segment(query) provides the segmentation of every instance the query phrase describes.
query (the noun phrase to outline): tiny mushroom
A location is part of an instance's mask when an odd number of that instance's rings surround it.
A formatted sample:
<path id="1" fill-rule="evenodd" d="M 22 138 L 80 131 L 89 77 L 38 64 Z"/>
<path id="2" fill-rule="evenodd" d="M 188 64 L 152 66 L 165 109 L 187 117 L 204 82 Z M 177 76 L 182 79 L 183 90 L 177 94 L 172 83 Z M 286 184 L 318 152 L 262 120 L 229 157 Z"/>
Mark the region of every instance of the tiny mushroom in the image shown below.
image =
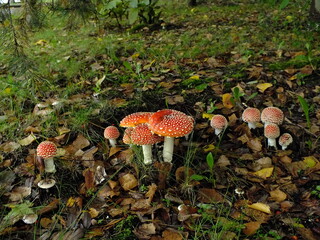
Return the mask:
<path id="1" fill-rule="evenodd" d="M 42 141 L 38 146 L 36 150 L 37 156 L 43 158 L 45 167 L 45 172 L 52 173 L 53 173 L 56 171 L 55 166 L 53 159 L 53 158 L 57 153 L 57 149 L 56 145 L 52 142 L 48 141 Z"/>
<path id="2" fill-rule="evenodd" d="M 277 150 L 276 141 L 276 137 L 277 139 L 280 135 L 280 130 L 277 124 L 272 123 L 268 123 L 264 128 L 264 135 L 268 140 L 268 146 L 272 146 L 276 148 Z"/>
<path id="3" fill-rule="evenodd" d="M 260 122 L 260 110 L 256 108 L 253 108 L 249 107 L 244 110 L 242 116 L 242 120 L 248 124 L 249 129 L 255 129 L 256 127 L 256 123 Z"/>
<path id="4" fill-rule="evenodd" d="M 138 125 L 132 130 L 131 135 L 131 140 L 132 144 L 141 145 L 142 147 L 144 158 L 144 163 L 147 165 L 152 163 L 152 145 L 159 142 L 163 141 L 164 138 L 151 132 L 146 123 L 143 123 Z"/>
<path id="5" fill-rule="evenodd" d="M 40 180 L 42 181 L 38 182 L 38 187 L 44 189 L 48 189 L 54 186 L 56 182 L 54 179 L 43 179 L 45 180 Z"/>
<path id="6" fill-rule="evenodd" d="M 116 145 L 116 140 L 120 135 L 120 133 L 118 129 L 114 126 L 109 126 L 105 128 L 104 133 L 104 137 L 109 140 L 110 145 L 113 147 L 117 146 Z"/>
<path id="7" fill-rule="evenodd" d="M 293 142 L 293 140 L 292 136 L 288 133 L 285 133 L 281 135 L 279 139 L 279 144 L 282 148 L 282 150 L 285 150 L 288 146 L 289 145 Z"/>
<path id="8" fill-rule="evenodd" d="M 138 125 L 139 124 L 143 123 L 147 123 L 150 117 L 153 113 L 154 112 L 135 112 L 137 113 L 133 113 L 129 115 L 128 115 L 121 120 L 119 125 L 122 127 L 134 127 Z"/>
<path id="9" fill-rule="evenodd" d="M 226 129 L 228 125 L 228 122 L 226 118 L 222 115 L 221 115 L 218 114 L 213 116 L 210 122 L 211 127 L 214 128 L 215 132 L 215 135 L 219 135 L 222 131 Z"/>
<path id="10" fill-rule="evenodd" d="M 281 125 L 284 119 L 284 115 L 281 109 L 280 109 L 276 107 L 268 107 L 264 109 L 263 109 L 261 113 L 261 120 L 264 124 L 266 127 L 266 124 L 271 123 L 278 124 L 276 125 Z"/>
<path id="11" fill-rule="evenodd" d="M 150 130 L 157 135 L 164 136 L 163 158 L 165 162 L 172 162 L 173 155 L 174 141 L 174 137 L 180 137 L 188 135 L 193 129 L 194 125 L 194 119 L 190 116 L 187 115 L 182 112 L 174 110 L 168 109 L 164 109 L 158 111 L 151 116 L 148 122 Z"/>

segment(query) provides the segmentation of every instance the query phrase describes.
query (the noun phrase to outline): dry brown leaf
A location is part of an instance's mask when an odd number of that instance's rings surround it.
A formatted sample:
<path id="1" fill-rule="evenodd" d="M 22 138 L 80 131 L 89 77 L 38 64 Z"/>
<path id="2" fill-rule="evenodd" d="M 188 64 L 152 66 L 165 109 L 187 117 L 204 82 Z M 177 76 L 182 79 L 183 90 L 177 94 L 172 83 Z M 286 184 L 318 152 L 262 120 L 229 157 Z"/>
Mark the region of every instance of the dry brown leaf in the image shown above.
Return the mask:
<path id="1" fill-rule="evenodd" d="M 248 236 L 254 235 L 260 227 L 261 223 L 259 222 L 247 222 L 249 223 L 245 223 L 245 228 L 243 229 L 243 233 Z"/>
<path id="2" fill-rule="evenodd" d="M 158 171 L 158 181 L 159 179 L 158 185 L 158 190 L 165 189 L 165 186 L 168 174 L 170 173 L 172 167 L 172 163 L 164 162 L 155 162 L 154 165 L 155 167 Z"/>
<path id="3" fill-rule="evenodd" d="M 80 149 L 82 149 L 89 146 L 90 144 L 89 140 L 86 139 L 82 134 L 78 134 L 77 138 L 75 140 L 72 144 L 72 145 L 76 150 L 75 152 Z"/>
<path id="4" fill-rule="evenodd" d="M 267 167 L 269 168 L 264 168 L 260 170 L 253 173 L 252 174 L 259 177 L 263 179 L 266 179 L 272 175 L 274 168 L 275 167 Z"/>
<path id="5" fill-rule="evenodd" d="M 95 218 L 99 215 L 99 211 L 96 209 L 92 207 L 88 209 L 89 215 L 90 213 L 91 218 Z"/>
<path id="6" fill-rule="evenodd" d="M 254 139 L 250 139 L 247 143 L 247 146 L 252 150 L 255 152 L 260 152 L 262 150 L 262 146 L 261 141 L 259 138 L 252 138 Z"/>
<path id="7" fill-rule="evenodd" d="M 95 175 L 94 171 L 88 168 L 83 171 L 83 175 L 85 179 L 85 187 L 87 191 L 89 190 L 91 191 L 95 189 Z"/>
<path id="8" fill-rule="evenodd" d="M 128 105 L 129 104 L 125 99 L 119 98 L 115 98 L 111 100 L 110 101 L 110 105 L 117 108 L 124 107 Z"/>
<path id="9" fill-rule="evenodd" d="M 183 166 L 178 168 L 177 169 L 175 173 L 176 180 L 178 183 L 182 183 L 186 181 L 191 176 L 195 174 L 194 170 L 192 170 L 192 169 L 188 167 Z"/>
<path id="10" fill-rule="evenodd" d="M 57 208 L 60 202 L 60 200 L 58 199 L 53 199 L 52 202 L 51 202 L 46 206 L 45 206 L 36 212 L 39 215 L 49 212 Z"/>
<path id="11" fill-rule="evenodd" d="M 204 188 L 202 188 L 198 190 L 198 192 L 197 196 L 199 201 L 205 203 L 222 202 L 224 202 L 224 199 L 222 195 L 214 189 Z"/>
<path id="12" fill-rule="evenodd" d="M 163 240 L 179 240 L 188 239 L 188 234 L 187 232 L 183 232 L 170 228 L 166 228 L 168 229 L 165 229 L 162 233 Z"/>
<path id="13" fill-rule="evenodd" d="M 148 191 L 145 195 L 146 199 L 147 197 L 150 203 L 151 202 L 155 194 L 157 189 L 157 185 L 153 183 L 152 184 L 148 186 Z"/>
<path id="14" fill-rule="evenodd" d="M 31 193 L 31 188 L 29 187 L 21 186 L 17 186 L 19 187 L 15 187 L 11 192 L 4 194 L 7 196 L 9 196 L 10 201 L 17 202 L 15 201 L 20 201 L 25 197 L 29 196 Z"/>
<path id="15" fill-rule="evenodd" d="M 134 230 L 135 235 L 139 237 L 140 240 L 142 236 L 143 238 L 141 239 L 148 239 L 152 236 L 149 235 L 152 235 L 156 233 L 156 228 L 154 223 L 144 223 L 137 228 L 139 229 Z"/>
<path id="16" fill-rule="evenodd" d="M 134 203 L 132 204 L 131 209 L 133 211 L 143 211 L 149 209 L 151 205 L 150 204 L 149 200 L 147 199 L 139 199 Z"/>
<path id="17" fill-rule="evenodd" d="M 173 105 L 174 105 L 178 103 L 184 103 L 184 97 L 180 95 L 177 95 L 173 96 L 166 96 L 165 99 L 168 104 Z"/>
<path id="18" fill-rule="evenodd" d="M 42 228 L 49 228 L 50 227 L 52 222 L 53 222 L 51 219 L 47 218 L 41 218 L 40 220 L 40 224 Z"/>
<path id="19" fill-rule="evenodd" d="M 0 151 L 2 151 L 6 153 L 9 153 L 14 151 L 18 149 L 18 147 L 19 149 L 21 145 L 19 143 L 13 142 L 7 142 L 0 145 Z"/>
<path id="20" fill-rule="evenodd" d="M 287 194 L 280 190 L 281 189 L 276 189 L 274 190 L 269 192 L 270 195 L 269 200 L 273 201 L 280 202 L 284 201 L 287 197 Z"/>
<path id="21" fill-rule="evenodd" d="M 136 187 L 137 185 L 138 187 L 138 182 L 134 175 L 130 173 L 128 173 L 124 175 L 119 178 L 119 182 L 122 188 L 126 191 L 130 190 Z"/>

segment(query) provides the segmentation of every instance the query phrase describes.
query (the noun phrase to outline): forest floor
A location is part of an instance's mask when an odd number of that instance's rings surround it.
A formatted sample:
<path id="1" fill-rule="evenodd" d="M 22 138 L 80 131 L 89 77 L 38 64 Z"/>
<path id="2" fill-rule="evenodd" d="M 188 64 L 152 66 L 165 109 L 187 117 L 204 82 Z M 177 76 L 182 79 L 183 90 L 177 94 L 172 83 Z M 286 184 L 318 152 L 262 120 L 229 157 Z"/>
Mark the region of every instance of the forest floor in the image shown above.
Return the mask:
<path id="1" fill-rule="evenodd" d="M 206 4 L 192 8 L 173 0 L 162 14 L 163 21 L 161 25 L 144 26 L 134 29 L 120 29 L 107 21 L 98 23 L 92 20 L 78 28 L 67 29 L 68 16 L 56 14 L 49 15 L 45 27 L 28 33 L 28 39 L 21 42 L 26 57 L 13 62 L 10 56 L 11 48 L 1 48 L 0 65 L 0 223 L 0 239 L 150 239 L 154 240 L 205 239 L 298 239 L 315 240 L 320 238 L 320 70 L 320 31 L 317 25 L 308 21 L 308 8 L 293 4 L 284 9 L 260 3 Z M 104 129 L 111 125 L 118 127 L 122 135 L 124 131 L 118 124 L 126 115 L 140 111 L 154 112 L 163 109 L 176 109 L 195 118 L 194 132 L 187 138 L 176 138 L 172 165 L 161 160 L 162 144 L 157 144 L 153 149 L 154 163 L 146 167 L 142 162 L 141 148 L 137 146 L 130 147 L 118 139 L 116 147 L 111 147 L 103 136 Z M 269 106 L 279 107 L 284 113 L 286 119 L 280 127 L 281 133 L 289 132 L 295 141 L 286 149 L 268 147 L 262 124 L 252 131 L 240 118 L 245 107 L 255 107 L 261 110 Z M 57 172 L 53 174 L 44 173 L 36 157 L 37 144 L 48 139 L 59 147 L 55 160 Z M 230 124 L 220 137 L 215 135 L 209 120 L 216 114 L 223 114 Z M 55 179 L 56 185 L 48 190 L 37 188 L 38 181 L 48 177 Z M 34 224 L 26 224 L 23 220 L 26 216 L 38 218 Z"/>

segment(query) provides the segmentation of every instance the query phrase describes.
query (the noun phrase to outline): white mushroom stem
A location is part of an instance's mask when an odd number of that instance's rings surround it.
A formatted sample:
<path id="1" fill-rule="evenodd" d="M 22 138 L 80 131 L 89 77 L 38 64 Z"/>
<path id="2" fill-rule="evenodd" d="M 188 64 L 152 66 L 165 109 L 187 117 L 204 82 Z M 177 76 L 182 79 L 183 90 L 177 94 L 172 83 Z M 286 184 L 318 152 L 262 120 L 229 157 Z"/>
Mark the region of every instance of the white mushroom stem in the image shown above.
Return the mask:
<path id="1" fill-rule="evenodd" d="M 255 122 L 248 122 L 248 125 L 249 129 L 255 129 L 256 127 L 256 126 Z"/>
<path id="2" fill-rule="evenodd" d="M 216 128 L 215 129 L 215 135 L 217 135 L 218 136 L 223 130 L 224 129 Z"/>
<path id="3" fill-rule="evenodd" d="M 144 164 L 148 165 L 152 163 L 152 145 L 142 145 L 143 154 L 144 158 Z"/>
<path id="4" fill-rule="evenodd" d="M 268 146 L 271 147 L 273 146 L 274 147 L 277 149 L 276 140 L 275 138 L 268 138 Z"/>
<path id="5" fill-rule="evenodd" d="M 170 162 L 171 164 L 173 156 L 174 142 L 174 137 L 164 137 L 164 143 L 163 154 L 163 158 L 164 162 Z"/>
<path id="6" fill-rule="evenodd" d="M 112 147 L 116 147 L 116 139 L 109 139 L 109 142 Z"/>
<path id="7" fill-rule="evenodd" d="M 45 171 L 45 172 L 52 173 L 56 172 L 56 170 L 54 162 L 53 157 L 49 158 L 44 159 Z"/>
<path id="8" fill-rule="evenodd" d="M 282 150 L 286 150 L 289 145 L 282 145 Z"/>

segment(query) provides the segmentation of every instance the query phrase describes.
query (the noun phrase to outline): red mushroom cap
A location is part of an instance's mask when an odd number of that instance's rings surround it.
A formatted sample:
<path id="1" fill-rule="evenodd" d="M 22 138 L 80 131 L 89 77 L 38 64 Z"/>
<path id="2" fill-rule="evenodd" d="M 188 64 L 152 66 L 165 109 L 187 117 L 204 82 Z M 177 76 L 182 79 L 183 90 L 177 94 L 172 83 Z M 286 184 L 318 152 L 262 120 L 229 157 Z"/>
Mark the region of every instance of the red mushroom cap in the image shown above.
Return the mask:
<path id="1" fill-rule="evenodd" d="M 53 142 L 47 141 L 42 141 L 38 146 L 36 150 L 38 156 L 39 156 L 45 159 L 47 158 L 51 158 L 56 155 L 57 151 L 57 147 L 56 146 Z"/>
<path id="2" fill-rule="evenodd" d="M 273 123 L 270 123 L 266 125 L 264 129 L 264 133 L 265 137 L 269 139 L 269 138 L 272 139 L 278 138 L 280 135 L 280 130 L 278 126 L 279 125 L 277 125 Z"/>
<path id="3" fill-rule="evenodd" d="M 253 122 L 253 123 L 261 121 L 260 120 L 260 110 L 256 108 L 252 108 L 250 107 L 248 108 L 247 108 L 243 111 L 242 118 L 243 121 L 248 123 Z"/>
<path id="4" fill-rule="evenodd" d="M 287 148 L 286 147 L 292 143 L 293 141 L 293 140 L 292 136 L 288 133 L 285 133 L 281 135 L 279 139 L 279 144 L 282 148 L 283 150 Z"/>
<path id="5" fill-rule="evenodd" d="M 211 127 L 215 128 L 213 129 L 218 129 L 222 130 L 226 128 L 228 124 L 228 122 L 226 118 L 222 115 L 221 115 L 218 114 L 213 116 L 210 122 Z"/>
<path id="6" fill-rule="evenodd" d="M 163 109 L 165 110 L 160 110 L 153 114 L 150 118 L 148 123 L 151 131 L 161 136 L 172 137 L 180 137 L 184 136 L 188 134 L 193 130 L 194 120 L 193 118 L 181 112 L 175 110 L 167 109 Z"/>
<path id="7" fill-rule="evenodd" d="M 281 109 L 280 109 L 276 107 L 268 107 L 264 109 L 263 109 L 261 113 L 261 121 L 266 124 L 271 123 L 277 124 L 278 125 L 282 124 L 282 123 L 284 119 L 284 115 Z"/>
<path id="8" fill-rule="evenodd" d="M 118 127 L 113 126 L 109 126 L 105 128 L 104 133 L 104 137 L 107 139 L 117 139 L 120 135 L 120 133 L 118 129 L 116 128 Z"/>
<path id="9" fill-rule="evenodd" d="M 129 127 L 125 129 L 123 136 L 123 143 L 128 144 L 133 144 L 131 138 L 132 131 L 135 129 L 133 127 Z"/>
<path id="10" fill-rule="evenodd" d="M 132 131 L 131 134 L 131 141 L 133 144 L 140 145 L 150 145 L 163 141 L 164 138 L 158 135 L 152 133 L 146 123 L 145 123 L 137 125 Z"/>
<path id="11" fill-rule="evenodd" d="M 120 126 L 123 127 L 134 127 L 138 125 L 139 124 L 143 123 L 147 123 L 150 117 L 153 113 L 154 112 L 135 112 L 137 113 L 133 113 L 123 118 L 120 122 Z"/>

